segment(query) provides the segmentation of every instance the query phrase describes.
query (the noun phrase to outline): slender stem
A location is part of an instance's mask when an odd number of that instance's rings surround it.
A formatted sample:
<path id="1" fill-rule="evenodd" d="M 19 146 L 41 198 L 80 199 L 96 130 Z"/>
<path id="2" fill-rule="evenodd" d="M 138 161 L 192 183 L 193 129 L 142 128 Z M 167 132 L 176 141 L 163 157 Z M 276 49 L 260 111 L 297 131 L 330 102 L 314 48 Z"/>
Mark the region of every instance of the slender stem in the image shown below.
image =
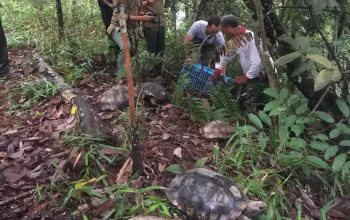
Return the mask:
<path id="1" fill-rule="evenodd" d="M 308 117 L 310 117 L 317 109 L 323 100 L 326 95 L 328 94 L 330 87 L 330 85 L 328 85 L 326 89 L 315 106 L 314 106 L 313 110 L 309 113 Z"/>

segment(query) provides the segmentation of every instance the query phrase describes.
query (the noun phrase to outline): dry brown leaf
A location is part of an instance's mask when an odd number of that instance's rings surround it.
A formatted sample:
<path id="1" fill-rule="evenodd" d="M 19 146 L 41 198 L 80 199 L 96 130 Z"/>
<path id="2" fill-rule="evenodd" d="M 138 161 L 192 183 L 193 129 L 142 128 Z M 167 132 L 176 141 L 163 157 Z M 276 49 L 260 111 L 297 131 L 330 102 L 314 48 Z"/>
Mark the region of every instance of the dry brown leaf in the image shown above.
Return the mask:
<path id="1" fill-rule="evenodd" d="M 170 134 L 167 133 L 163 133 L 162 136 L 162 140 L 164 141 L 169 139 L 170 138 Z"/>
<path id="2" fill-rule="evenodd" d="M 58 118 L 62 116 L 64 112 L 64 106 L 65 105 L 61 104 L 55 114 L 55 117 Z"/>
<path id="3" fill-rule="evenodd" d="M 173 154 L 177 156 L 177 157 L 181 159 L 182 157 L 182 153 L 181 155 L 182 150 L 179 146 L 178 148 L 174 149 Z"/>
<path id="4" fill-rule="evenodd" d="M 18 130 L 16 129 L 12 129 L 14 130 L 9 130 L 3 134 L 4 136 L 14 134 L 18 132 Z"/>
<path id="5" fill-rule="evenodd" d="M 0 152 L 0 158 L 7 158 L 8 156 L 6 152 Z"/>
<path id="6" fill-rule="evenodd" d="M 27 173 L 27 177 L 30 179 L 35 179 L 40 176 L 40 175 L 43 171 L 43 169 L 42 165 L 37 166 L 35 169 L 34 169 L 30 171 Z"/>
<path id="7" fill-rule="evenodd" d="M 106 155 L 114 155 L 119 153 L 119 151 L 108 147 L 104 147 L 106 148 L 103 148 L 102 153 Z"/>
<path id="8" fill-rule="evenodd" d="M 158 169 L 160 173 L 163 173 L 164 169 L 165 171 L 166 165 L 164 164 L 159 163 L 158 165 Z"/>
<path id="9" fill-rule="evenodd" d="M 113 199 L 109 199 L 107 200 L 98 206 L 96 209 L 92 210 L 92 216 L 98 216 L 103 213 L 109 210 L 115 206 L 116 204 L 115 205 L 115 200 Z"/>
<path id="10" fill-rule="evenodd" d="M 123 185 L 121 184 L 126 184 L 128 180 L 132 173 L 133 162 L 131 158 L 129 158 L 124 164 L 120 171 L 119 171 L 117 179 L 117 183 Z"/>

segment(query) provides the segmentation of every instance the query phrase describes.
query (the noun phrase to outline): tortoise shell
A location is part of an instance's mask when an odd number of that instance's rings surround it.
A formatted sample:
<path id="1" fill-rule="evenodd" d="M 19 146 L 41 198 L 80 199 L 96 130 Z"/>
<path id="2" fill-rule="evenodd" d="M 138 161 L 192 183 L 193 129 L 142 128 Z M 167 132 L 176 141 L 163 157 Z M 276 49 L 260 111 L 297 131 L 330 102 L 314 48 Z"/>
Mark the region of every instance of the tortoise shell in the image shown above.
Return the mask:
<path id="1" fill-rule="evenodd" d="M 158 101 L 160 102 L 164 102 L 169 100 L 169 94 L 165 88 L 161 85 L 159 83 L 153 82 L 146 82 L 142 84 L 142 91 L 145 95 L 153 97 Z"/>
<path id="2" fill-rule="evenodd" d="M 166 195 L 170 202 L 180 210 L 186 213 L 187 217 L 190 219 L 235 219 L 242 215 L 243 210 L 247 207 L 247 203 L 246 203 L 242 193 L 238 186 L 228 178 L 208 169 L 200 168 L 186 172 L 182 175 L 176 177 L 171 183 L 166 191 Z"/>

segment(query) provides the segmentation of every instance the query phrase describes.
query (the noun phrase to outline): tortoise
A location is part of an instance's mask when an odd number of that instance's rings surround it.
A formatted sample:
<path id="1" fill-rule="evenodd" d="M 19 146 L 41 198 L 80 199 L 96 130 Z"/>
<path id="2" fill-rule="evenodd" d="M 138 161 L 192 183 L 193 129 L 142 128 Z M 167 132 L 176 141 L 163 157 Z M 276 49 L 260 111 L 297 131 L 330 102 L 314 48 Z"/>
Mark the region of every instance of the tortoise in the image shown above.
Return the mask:
<path id="1" fill-rule="evenodd" d="M 178 208 L 178 209 L 186 214 L 185 219 L 210 220 L 216 219 L 220 220 L 249 219 L 258 215 L 265 211 L 267 205 L 265 202 L 261 201 L 246 200 L 243 196 L 242 192 L 236 184 L 228 178 L 208 169 L 202 168 L 197 168 L 189 171 L 173 179 L 169 186 L 165 191 L 166 196 L 170 202 Z"/>
<path id="2" fill-rule="evenodd" d="M 155 82 L 145 82 L 141 84 L 143 85 L 142 86 L 141 90 L 147 100 L 148 97 L 149 99 L 153 105 L 157 105 L 157 102 L 161 102 L 160 103 L 168 101 L 170 96 L 169 92 L 161 85 L 159 83 Z"/>

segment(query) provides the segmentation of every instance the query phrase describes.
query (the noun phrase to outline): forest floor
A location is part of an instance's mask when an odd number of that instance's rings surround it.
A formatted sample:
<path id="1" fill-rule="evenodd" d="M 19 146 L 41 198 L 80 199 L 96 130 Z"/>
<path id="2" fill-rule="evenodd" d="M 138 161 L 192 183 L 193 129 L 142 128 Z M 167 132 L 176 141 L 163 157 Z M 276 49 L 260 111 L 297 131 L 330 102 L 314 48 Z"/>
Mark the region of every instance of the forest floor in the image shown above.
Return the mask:
<path id="1" fill-rule="evenodd" d="M 71 113 L 72 104 L 65 101 L 60 93 L 32 104 L 28 104 L 26 98 L 21 91 L 22 85 L 29 77 L 42 78 L 38 65 L 33 60 L 33 48 L 24 47 L 9 50 L 11 69 L 8 79 L 0 81 L 0 219 L 82 219 L 82 214 L 99 219 L 107 215 L 109 210 L 118 205 L 116 201 L 105 195 L 93 197 L 86 196 L 91 192 L 82 191 L 78 194 L 69 193 L 69 189 L 80 189 L 74 181 L 79 181 L 87 171 L 84 167 L 86 157 L 79 159 L 83 148 L 90 148 L 80 142 L 69 139 L 69 135 L 76 130 L 78 122 Z M 193 168 L 196 162 L 202 158 L 207 157 L 205 166 L 215 170 L 213 163 L 212 152 L 216 142 L 202 138 L 199 129 L 202 125 L 182 110 L 175 107 L 170 103 L 158 106 L 143 105 L 140 118 L 142 125 L 140 148 L 143 161 L 144 173 L 138 178 L 131 181 L 131 188 L 138 189 L 157 185 L 166 186 L 175 175 L 165 170 L 170 164 L 181 164 L 185 170 Z M 87 97 L 90 104 L 97 109 L 102 120 L 107 121 L 116 127 L 128 116 L 120 111 L 100 111 L 97 100 L 101 94 L 116 84 L 114 77 L 97 68 L 93 74 L 86 74 L 85 78 L 77 83 L 76 89 Z M 103 163 L 106 177 L 103 185 L 96 180 L 84 180 L 83 185 L 92 185 L 95 193 L 99 192 L 107 186 L 113 186 L 118 180 L 122 167 L 128 168 L 129 151 L 122 150 L 120 145 L 99 145 L 97 154 L 111 158 L 119 158 L 112 164 Z M 332 219 L 343 216 L 347 213 L 334 209 Z M 62 206 L 63 201 L 67 198 L 71 199 L 66 206 Z M 79 144 L 81 148 L 72 147 Z M 163 194 L 157 190 L 156 194 Z M 150 196 L 155 193 L 149 192 Z"/>

